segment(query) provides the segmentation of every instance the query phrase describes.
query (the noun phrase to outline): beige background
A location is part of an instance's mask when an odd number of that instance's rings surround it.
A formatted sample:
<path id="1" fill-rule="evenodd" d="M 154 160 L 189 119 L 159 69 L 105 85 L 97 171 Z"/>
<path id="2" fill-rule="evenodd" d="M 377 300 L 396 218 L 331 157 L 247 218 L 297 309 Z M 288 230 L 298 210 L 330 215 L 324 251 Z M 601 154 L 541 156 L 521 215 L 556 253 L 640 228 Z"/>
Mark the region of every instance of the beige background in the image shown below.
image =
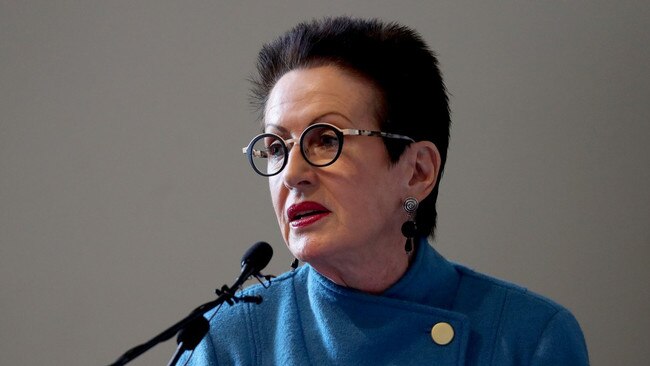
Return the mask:
<path id="1" fill-rule="evenodd" d="M 186 1 L 0 1 L 0 363 L 7 365 L 106 365 L 131 346 L 145 341 L 212 297 L 212 290 L 236 277 L 240 255 L 253 242 L 266 239 L 277 250 L 268 273 L 280 273 L 288 267 L 289 258 L 277 230 L 264 180 L 253 174 L 240 150 L 258 130 L 247 101 L 247 82 L 258 47 L 299 21 L 324 15 L 346 14 L 394 19 L 416 28 L 439 54 L 453 106 L 452 142 L 446 175 L 441 188 L 439 234 L 435 246 L 449 258 L 545 294 L 570 308 L 584 327 L 593 365 L 650 365 L 647 333 L 650 328 L 649 272 L 650 222 L 650 97 L 650 3 L 645 1 L 318 1 Z M 171 341 L 137 360 L 134 365 L 164 365 L 175 346 Z"/>

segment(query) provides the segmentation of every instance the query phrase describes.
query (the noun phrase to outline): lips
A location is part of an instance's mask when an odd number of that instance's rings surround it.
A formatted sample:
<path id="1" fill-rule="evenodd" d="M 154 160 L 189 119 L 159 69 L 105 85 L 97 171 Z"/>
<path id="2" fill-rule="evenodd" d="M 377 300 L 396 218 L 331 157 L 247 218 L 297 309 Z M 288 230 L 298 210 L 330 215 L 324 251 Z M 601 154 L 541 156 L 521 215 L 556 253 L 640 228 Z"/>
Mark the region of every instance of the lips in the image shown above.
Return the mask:
<path id="1" fill-rule="evenodd" d="M 301 227 L 306 226 L 315 222 L 328 215 L 330 211 L 320 204 L 310 201 L 306 201 L 298 204 L 291 205 L 287 210 L 287 216 L 290 222 L 293 227 Z"/>

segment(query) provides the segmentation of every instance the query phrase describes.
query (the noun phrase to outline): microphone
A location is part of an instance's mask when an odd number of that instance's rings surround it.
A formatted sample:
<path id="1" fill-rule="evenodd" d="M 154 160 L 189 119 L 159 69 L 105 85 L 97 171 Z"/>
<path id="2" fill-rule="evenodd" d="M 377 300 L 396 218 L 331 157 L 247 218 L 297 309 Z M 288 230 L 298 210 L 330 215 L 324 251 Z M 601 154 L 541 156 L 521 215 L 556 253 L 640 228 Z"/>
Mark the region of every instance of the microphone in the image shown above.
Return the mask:
<path id="1" fill-rule="evenodd" d="M 266 267 L 270 261 L 273 254 L 273 248 L 266 242 L 256 242 L 243 256 L 241 262 L 241 273 L 233 285 L 229 289 L 225 284 L 221 290 L 215 290 L 219 298 L 199 306 L 187 316 L 150 340 L 129 350 L 110 366 L 122 366 L 158 344 L 171 338 L 182 330 L 182 334 L 179 334 L 179 345 L 169 365 L 175 365 L 183 351 L 195 348 L 209 329 L 209 324 L 203 315 L 208 311 L 226 302 L 230 305 L 241 301 L 246 302 L 251 302 L 259 304 L 261 300 L 261 296 L 252 296 L 236 297 L 235 292 L 251 276 L 261 276 L 260 271 Z"/>
<path id="2" fill-rule="evenodd" d="M 241 272 L 235 283 L 230 287 L 235 292 L 249 277 L 259 275 L 260 271 L 266 267 L 270 261 L 273 254 L 273 249 L 268 243 L 260 241 L 256 243 L 248 249 L 242 257 L 241 264 Z"/>

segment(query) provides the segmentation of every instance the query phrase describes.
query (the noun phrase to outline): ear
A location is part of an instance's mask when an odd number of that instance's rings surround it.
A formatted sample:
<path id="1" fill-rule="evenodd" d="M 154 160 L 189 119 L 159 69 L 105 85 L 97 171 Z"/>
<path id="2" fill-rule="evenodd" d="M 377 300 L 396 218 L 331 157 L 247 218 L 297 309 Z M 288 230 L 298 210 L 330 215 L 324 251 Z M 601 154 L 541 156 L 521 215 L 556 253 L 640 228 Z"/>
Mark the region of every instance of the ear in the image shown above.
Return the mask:
<path id="1" fill-rule="evenodd" d="M 441 160 L 440 154 L 435 144 L 429 141 L 421 141 L 414 143 L 409 146 L 409 156 L 410 178 L 408 182 L 408 189 L 411 196 L 416 198 L 421 201 L 429 195 L 435 186 L 440 172 Z"/>

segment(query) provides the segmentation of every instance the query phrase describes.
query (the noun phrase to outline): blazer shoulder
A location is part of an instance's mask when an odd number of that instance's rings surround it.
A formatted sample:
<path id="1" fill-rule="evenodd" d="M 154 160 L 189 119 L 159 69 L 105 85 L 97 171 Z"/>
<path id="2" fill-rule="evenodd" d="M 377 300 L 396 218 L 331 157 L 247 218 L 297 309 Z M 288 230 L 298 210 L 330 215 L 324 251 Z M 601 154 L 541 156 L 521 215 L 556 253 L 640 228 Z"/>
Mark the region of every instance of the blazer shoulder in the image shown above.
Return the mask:
<path id="1" fill-rule="evenodd" d="M 477 294 L 482 294 L 486 296 L 498 296 L 511 307 L 521 308 L 523 310 L 529 311 L 533 310 L 545 313 L 549 319 L 557 313 L 561 311 L 567 311 L 563 306 L 551 299 L 519 285 L 481 273 L 464 266 L 457 264 L 453 264 L 461 275 L 460 288 L 463 292 L 459 291 L 459 295 L 470 292 L 474 298 Z"/>
<path id="2" fill-rule="evenodd" d="M 586 347 L 581 329 L 571 312 L 555 301 L 515 284 L 480 273 L 463 266 L 455 265 L 461 275 L 461 279 L 455 305 L 456 310 L 469 315 L 475 331 L 483 335 L 488 344 L 483 344 L 483 356 L 494 364 L 528 364 L 541 365 L 560 364 L 583 365 L 588 364 Z"/>

